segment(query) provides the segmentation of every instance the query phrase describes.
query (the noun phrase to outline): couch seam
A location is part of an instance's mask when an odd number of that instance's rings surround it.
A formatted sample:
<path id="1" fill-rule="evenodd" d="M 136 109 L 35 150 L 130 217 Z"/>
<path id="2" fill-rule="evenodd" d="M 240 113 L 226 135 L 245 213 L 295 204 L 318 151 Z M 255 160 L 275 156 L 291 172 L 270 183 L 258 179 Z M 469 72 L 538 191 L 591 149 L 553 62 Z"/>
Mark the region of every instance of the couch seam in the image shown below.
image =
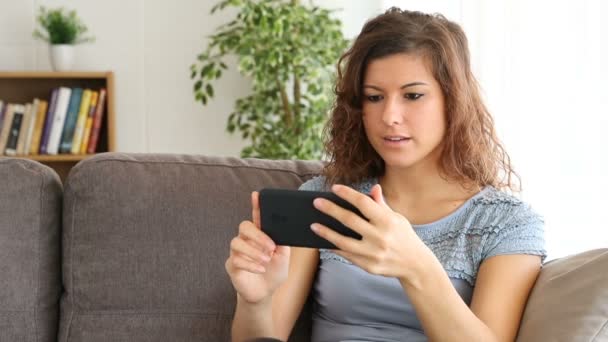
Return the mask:
<path id="1" fill-rule="evenodd" d="M 148 160 L 144 161 L 134 160 L 126 160 L 114 158 L 106 158 L 106 159 L 89 161 L 86 163 L 100 163 L 108 161 L 131 163 L 141 164 L 145 163 L 150 164 L 175 164 L 188 165 L 201 166 L 224 167 L 234 169 L 246 168 L 249 169 L 255 169 L 265 171 L 276 171 L 287 172 L 296 175 L 300 176 L 304 176 L 319 175 L 319 172 L 309 172 L 302 174 L 295 171 L 283 168 L 261 167 L 257 166 L 243 165 L 228 165 L 220 163 L 189 162 L 185 161 L 158 161 Z M 86 167 L 86 164 L 81 166 L 81 168 Z"/>
<path id="2" fill-rule="evenodd" d="M 40 340 L 38 332 L 38 327 L 37 323 L 38 315 L 38 305 L 39 301 L 38 299 L 39 295 L 40 279 L 40 272 L 41 274 L 40 266 L 41 262 L 40 261 L 41 257 L 40 248 L 40 243 L 42 228 L 42 221 L 41 217 L 43 212 L 43 199 L 44 181 L 41 180 L 40 186 L 40 190 L 39 197 L 40 195 L 39 203 L 38 228 L 38 233 L 37 246 L 36 250 L 38 254 L 36 259 L 37 261 L 37 274 L 36 294 L 36 303 L 34 307 L 34 326 L 36 342 Z M 41 176 L 44 177 L 44 175 Z"/>
<path id="3" fill-rule="evenodd" d="M 603 325 L 594 336 L 591 340 L 592 341 L 601 341 L 597 339 L 604 330 L 608 330 L 608 320 L 606 320 Z"/>
<path id="4" fill-rule="evenodd" d="M 66 342 L 69 341 L 69 336 L 71 328 L 73 322 L 74 314 L 76 306 L 74 300 L 74 295 L 75 289 L 73 272 L 74 274 L 73 255 L 73 243 L 75 235 L 74 231 L 75 209 L 74 211 L 76 201 L 75 200 L 75 195 L 72 191 L 72 204 L 71 208 L 72 219 L 70 223 L 71 227 L 69 228 L 71 233 L 69 258 L 70 262 L 70 283 L 71 287 L 70 298 L 71 305 L 70 320 L 69 318 L 66 334 Z"/>

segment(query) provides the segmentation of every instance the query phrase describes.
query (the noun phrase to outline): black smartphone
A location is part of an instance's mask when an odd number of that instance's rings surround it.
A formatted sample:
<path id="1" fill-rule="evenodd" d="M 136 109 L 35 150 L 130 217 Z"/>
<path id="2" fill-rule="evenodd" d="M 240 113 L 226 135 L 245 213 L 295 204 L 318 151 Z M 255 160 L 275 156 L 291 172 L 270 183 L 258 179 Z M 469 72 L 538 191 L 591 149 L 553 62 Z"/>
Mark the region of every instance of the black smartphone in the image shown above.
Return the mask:
<path id="1" fill-rule="evenodd" d="M 320 223 L 334 230 L 340 234 L 361 240 L 361 236 L 332 217 L 321 212 L 313 206 L 313 199 L 318 198 L 324 198 L 358 215 L 367 220 L 358 209 L 348 202 L 331 192 L 306 191 L 270 188 L 264 188 L 259 193 L 259 200 L 261 219 L 261 229 L 278 245 L 332 249 L 337 249 L 335 245 L 315 234 L 310 228 L 311 223 Z"/>

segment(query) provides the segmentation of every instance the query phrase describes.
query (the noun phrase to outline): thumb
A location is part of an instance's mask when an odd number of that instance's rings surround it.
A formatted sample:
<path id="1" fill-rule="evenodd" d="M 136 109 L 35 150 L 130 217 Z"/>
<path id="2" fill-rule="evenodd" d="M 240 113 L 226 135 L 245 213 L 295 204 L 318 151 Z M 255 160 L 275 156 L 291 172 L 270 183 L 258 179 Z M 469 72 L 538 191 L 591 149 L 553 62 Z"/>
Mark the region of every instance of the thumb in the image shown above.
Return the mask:
<path id="1" fill-rule="evenodd" d="M 388 207 L 384 199 L 381 186 L 380 184 L 377 184 L 372 187 L 370 194 L 372 198 L 377 203 L 385 207 Z"/>

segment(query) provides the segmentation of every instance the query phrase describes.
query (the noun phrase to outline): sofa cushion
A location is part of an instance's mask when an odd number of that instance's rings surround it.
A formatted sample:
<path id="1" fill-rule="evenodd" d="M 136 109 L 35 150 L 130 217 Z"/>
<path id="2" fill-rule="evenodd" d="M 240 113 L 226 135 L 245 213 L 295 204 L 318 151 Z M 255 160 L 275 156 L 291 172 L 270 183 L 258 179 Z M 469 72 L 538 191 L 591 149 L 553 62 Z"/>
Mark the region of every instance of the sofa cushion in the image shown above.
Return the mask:
<path id="1" fill-rule="evenodd" d="M 551 261 L 545 264 L 531 294 L 523 317 L 518 339 L 519 342 L 554 341 L 608 341 L 608 249 L 598 249 Z"/>
<path id="2" fill-rule="evenodd" d="M 58 175 L 50 168 L 34 161 L 14 158 L 0 158 L 0 188 L 3 196 L 0 202 L 0 341 L 56 341 L 61 286 L 60 265 L 60 240 L 62 188 Z"/>
<path id="3" fill-rule="evenodd" d="M 71 170 L 65 185 L 63 251 L 63 278 L 65 291 L 62 297 L 59 341 L 228 341 L 235 304 L 235 293 L 223 265 L 228 256 L 230 240 L 237 234 L 239 222 L 251 216 L 250 192 L 265 187 L 297 188 L 300 184 L 320 172 L 322 163 L 309 161 L 283 161 L 178 155 L 107 153 L 84 160 Z M 309 319 L 300 320 L 292 341 L 309 341 Z"/>

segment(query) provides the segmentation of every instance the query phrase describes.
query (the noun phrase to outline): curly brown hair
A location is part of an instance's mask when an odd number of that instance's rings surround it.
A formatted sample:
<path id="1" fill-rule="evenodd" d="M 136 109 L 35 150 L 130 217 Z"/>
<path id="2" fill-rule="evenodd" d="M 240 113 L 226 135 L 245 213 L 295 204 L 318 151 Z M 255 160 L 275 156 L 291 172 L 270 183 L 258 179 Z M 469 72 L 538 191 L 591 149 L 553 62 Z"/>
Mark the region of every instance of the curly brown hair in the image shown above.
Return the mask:
<path id="1" fill-rule="evenodd" d="M 440 158 L 440 174 L 446 179 L 454 180 L 468 187 L 490 185 L 500 189 L 521 190 L 514 183 L 514 178 L 520 179 L 511 166 L 510 158 L 498 138 L 494 128 L 494 120 L 481 99 L 479 86 L 471 70 L 467 38 L 459 25 L 448 20 L 440 14 L 431 15 L 413 11 L 408 11 L 393 7 L 382 14 L 368 21 L 348 51 L 343 54 L 337 65 L 338 76 L 334 91 L 336 98 L 331 117 L 324 130 L 325 149 L 329 159 L 323 170 L 327 184 L 340 183 L 352 184 L 370 177 L 378 177 L 384 174 L 385 167 L 384 162 L 368 141 L 362 121 L 363 77 L 370 61 L 398 53 L 421 54 L 430 62 L 433 75 L 440 85 L 445 98 L 447 129 L 442 142 L 444 147 Z"/>

